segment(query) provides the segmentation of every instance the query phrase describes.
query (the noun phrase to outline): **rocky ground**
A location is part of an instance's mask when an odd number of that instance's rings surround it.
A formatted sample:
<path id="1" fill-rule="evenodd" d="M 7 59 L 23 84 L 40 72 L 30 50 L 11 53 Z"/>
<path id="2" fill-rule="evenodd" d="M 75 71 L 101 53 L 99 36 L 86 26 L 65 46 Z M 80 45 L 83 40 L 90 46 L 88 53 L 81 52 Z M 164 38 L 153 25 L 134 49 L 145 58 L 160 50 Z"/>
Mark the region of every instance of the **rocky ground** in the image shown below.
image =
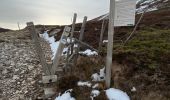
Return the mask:
<path id="1" fill-rule="evenodd" d="M 41 93 L 43 92 L 42 86 L 40 86 L 39 82 L 41 79 L 42 69 L 40 64 L 33 49 L 33 44 L 31 40 L 31 36 L 29 32 L 24 30 L 20 31 L 16 31 L 4 32 L 0 33 L 0 85 L 0 100 L 19 100 L 17 99 L 25 100 L 30 99 L 28 100 L 35 99 Z M 50 53 L 48 50 L 48 54 Z"/>

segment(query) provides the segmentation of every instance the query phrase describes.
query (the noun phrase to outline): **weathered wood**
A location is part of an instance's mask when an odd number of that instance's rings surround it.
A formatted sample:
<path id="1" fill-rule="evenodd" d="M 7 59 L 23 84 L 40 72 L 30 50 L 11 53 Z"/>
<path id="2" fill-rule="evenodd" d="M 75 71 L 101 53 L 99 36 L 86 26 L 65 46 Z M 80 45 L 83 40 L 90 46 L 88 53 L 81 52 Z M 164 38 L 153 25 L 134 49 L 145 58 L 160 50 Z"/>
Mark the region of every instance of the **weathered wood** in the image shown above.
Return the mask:
<path id="1" fill-rule="evenodd" d="M 82 41 L 83 39 L 85 27 L 87 20 L 87 16 L 85 16 L 82 24 L 80 32 L 79 41 Z M 75 47 L 75 51 L 76 55 L 74 61 L 74 62 L 76 65 L 78 56 L 79 52 L 80 46 L 77 42 L 76 46 L 77 45 L 79 46 Z"/>
<path id="2" fill-rule="evenodd" d="M 62 53 L 65 45 L 67 42 L 67 38 L 69 35 L 69 33 L 71 29 L 70 27 L 66 26 L 64 30 L 60 40 L 59 43 L 57 51 L 53 61 L 53 64 L 51 70 L 51 74 L 54 75 L 60 62 L 59 62 L 61 58 Z"/>
<path id="3" fill-rule="evenodd" d="M 80 32 L 79 41 L 83 41 L 83 39 L 85 27 L 87 20 L 87 16 L 85 16 L 82 24 Z M 80 47 L 80 45 L 78 45 L 76 52 L 78 54 Z"/>
<path id="4" fill-rule="evenodd" d="M 47 83 L 56 82 L 57 80 L 57 75 L 50 75 L 48 76 L 43 76 L 42 78 L 42 82 L 46 84 Z"/>
<path id="5" fill-rule="evenodd" d="M 72 43 L 73 35 L 74 35 L 75 25 L 77 17 L 77 14 L 75 13 L 73 18 L 72 29 L 71 30 L 71 34 L 70 38 L 71 38 L 70 42 Z M 73 46 L 71 46 L 71 54 L 73 54 Z M 68 50 L 68 52 L 69 52 L 69 51 Z"/>
<path id="6" fill-rule="evenodd" d="M 88 44 L 77 39 L 74 40 L 80 45 L 83 45 L 91 49 L 92 50 L 96 51 L 97 53 L 98 51 L 98 50 L 89 45 Z"/>
<path id="7" fill-rule="evenodd" d="M 44 92 L 45 96 L 43 100 L 48 100 L 48 98 L 53 97 L 51 96 L 55 95 L 56 91 L 55 93 L 55 88 L 51 87 L 53 88 L 48 87 L 50 88 L 44 88 Z"/>
<path id="8" fill-rule="evenodd" d="M 101 30 L 100 36 L 99 47 L 98 49 L 100 52 L 101 48 L 101 47 L 103 43 L 103 36 L 105 29 L 105 19 L 103 19 Z"/>
<path id="9" fill-rule="evenodd" d="M 108 38 L 107 51 L 106 66 L 106 87 L 109 88 L 110 88 L 111 78 L 111 74 L 112 60 L 113 45 L 114 28 L 114 19 L 115 15 L 114 17 L 115 13 L 115 0 L 110 0 L 110 6 L 109 21 Z"/>
<path id="10" fill-rule="evenodd" d="M 75 12 L 73 19 L 72 27 L 71 31 L 70 42 L 69 46 L 67 47 L 68 49 L 67 53 L 66 62 L 64 66 L 65 66 L 65 69 L 68 69 L 69 65 L 69 61 L 70 51 L 72 55 L 73 53 L 73 46 L 74 46 L 73 42 L 73 38 L 75 27 L 76 20 L 77 18 L 77 14 Z M 70 69 L 71 69 L 71 68 L 70 67 Z M 70 72 L 71 72 L 71 71 L 70 70 Z"/>
<path id="11" fill-rule="evenodd" d="M 18 24 L 18 28 L 20 31 L 20 23 L 18 21 L 17 26 Z"/>
<path id="12" fill-rule="evenodd" d="M 87 16 L 85 16 L 83 21 L 82 26 L 80 31 L 80 35 L 79 40 L 82 41 L 83 41 L 83 39 L 85 27 L 87 20 Z"/>
<path id="13" fill-rule="evenodd" d="M 45 75 L 50 75 L 50 73 L 51 75 L 50 70 L 46 62 L 45 56 L 40 43 L 38 35 L 36 32 L 35 27 L 33 23 L 34 22 L 28 22 L 27 25 L 31 34 L 32 34 L 32 38 L 34 43 L 34 46 L 36 50 L 36 52 L 40 60 L 40 62 L 43 68 L 43 73 L 44 71 Z"/>

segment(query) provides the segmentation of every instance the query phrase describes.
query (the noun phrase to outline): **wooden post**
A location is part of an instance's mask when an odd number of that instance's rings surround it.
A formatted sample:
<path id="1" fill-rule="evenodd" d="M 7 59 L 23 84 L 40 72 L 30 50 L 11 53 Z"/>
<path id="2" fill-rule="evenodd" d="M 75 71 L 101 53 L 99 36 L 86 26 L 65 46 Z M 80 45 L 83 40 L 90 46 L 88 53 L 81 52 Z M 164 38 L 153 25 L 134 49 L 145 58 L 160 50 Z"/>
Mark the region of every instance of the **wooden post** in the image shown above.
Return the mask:
<path id="1" fill-rule="evenodd" d="M 31 34 L 32 34 L 32 38 L 34 43 L 34 46 L 36 50 L 38 56 L 40 60 L 40 62 L 43 68 L 43 73 L 44 71 L 45 75 L 50 75 L 50 71 L 46 62 L 45 56 L 43 51 L 41 47 L 40 40 L 39 42 L 38 34 L 36 32 L 33 22 L 28 22 L 27 25 Z"/>
<path id="2" fill-rule="evenodd" d="M 90 49 L 95 51 L 98 52 L 98 50 L 97 50 L 91 46 L 86 43 L 81 41 L 77 39 L 74 39 L 77 41 L 75 42 L 79 44 L 87 47 L 90 48 Z"/>
<path id="3" fill-rule="evenodd" d="M 87 19 L 87 16 L 85 16 L 82 24 L 80 32 L 79 41 L 83 41 L 84 32 Z M 80 45 L 79 44 L 77 49 L 79 49 L 75 51 L 77 51 L 77 55 L 80 49 Z"/>
<path id="4" fill-rule="evenodd" d="M 80 32 L 79 41 L 82 41 L 83 39 L 85 27 L 87 19 L 87 16 L 85 16 L 81 27 Z M 77 43 L 77 47 L 75 47 L 75 53 L 76 53 L 74 61 L 75 65 L 77 62 L 78 57 L 80 46 L 80 45 L 81 44 Z"/>
<path id="5" fill-rule="evenodd" d="M 54 58 L 53 63 L 51 70 L 51 74 L 54 75 L 57 70 L 57 68 L 60 62 L 59 62 L 61 58 L 62 53 L 65 45 L 65 42 L 68 40 L 66 40 L 68 36 L 71 29 L 70 27 L 66 26 L 64 30 L 60 40 L 59 43 L 57 51 Z"/>
<path id="6" fill-rule="evenodd" d="M 77 14 L 75 12 L 73 19 L 72 27 L 71 32 L 71 38 L 70 42 L 72 43 L 73 39 L 72 41 L 73 37 L 75 28 L 76 18 L 77 20 Z M 71 46 L 71 54 L 73 54 L 73 46 Z"/>
<path id="7" fill-rule="evenodd" d="M 82 26 L 80 32 L 79 40 L 82 41 L 83 41 L 83 39 L 85 27 L 87 20 L 87 16 L 85 16 L 83 21 Z"/>
<path id="8" fill-rule="evenodd" d="M 101 30 L 100 38 L 99 45 L 99 49 L 98 47 L 99 52 L 100 52 L 103 42 L 103 36 L 105 29 L 105 19 L 103 19 Z"/>
<path id="9" fill-rule="evenodd" d="M 20 25 L 18 21 L 17 26 L 18 24 L 18 28 L 20 31 Z"/>
<path id="10" fill-rule="evenodd" d="M 114 22 L 115 8 L 115 0 L 110 0 L 110 6 L 109 21 L 108 34 L 108 38 L 107 51 L 106 66 L 106 87 L 109 88 L 110 88 L 111 78 L 111 74 L 112 60 L 113 45 L 114 28 Z"/>

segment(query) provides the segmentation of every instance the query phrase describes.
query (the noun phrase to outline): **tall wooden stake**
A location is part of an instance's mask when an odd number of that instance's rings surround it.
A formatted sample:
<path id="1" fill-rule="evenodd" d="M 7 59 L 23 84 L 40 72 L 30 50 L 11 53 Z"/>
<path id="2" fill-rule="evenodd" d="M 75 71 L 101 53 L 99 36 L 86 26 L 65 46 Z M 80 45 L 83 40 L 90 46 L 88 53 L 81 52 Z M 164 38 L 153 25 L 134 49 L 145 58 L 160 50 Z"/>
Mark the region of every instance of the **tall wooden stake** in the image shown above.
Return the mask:
<path id="1" fill-rule="evenodd" d="M 39 40 L 38 35 L 35 30 L 35 28 L 33 22 L 28 22 L 27 25 L 29 28 L 30 33 L 32 34 L 32 38 L 34 43 L 34 46 L 36 50 L 38 56 L 40 60 L 40 62 L 43 68 L 43 70 L 45 74 L 46 75 L 50 75 L 51 73 L 47 65 L 44 53 L 41 47 L 40 41 Z"/>
<path id="2" fill-rule="evenodd" d="M 84 32 L 87 20 L 87 16 L 85 16 L 82 24 L 80 32 L 79 41 L 82 41 L 83 40 Z M 76 54 L 74 62 L 76 65 L 77 61 L 80 48 L 80 44 L 78 44 L 78 45 L 75 49 Z"/>
<path id="3" fill-rule="evenodd" d="M 101 30 L 100 39 L 99 44 L 99 48 L 98 49 L 100 53 L 100 51 L 102 46 L 103 40 L 103 36 L 105 28 L 105 19 L 103 19 Z"/>
<path id="4" fill-rule="evenodd" d="M 75 12 L 73 19 L 72 27 L 71 32 L 71 44 L 73 40 L 72 40 L 74 33 L 76 20 L 77 18 L 77 14 Z M 73 54 L 73 46 L 71 46 L 71 54 Z"/>
<path id="5" fill-rule="evenodd" d="M 18 24 L 18 28 L 20 31 L 20 25 L 18 21 L 17 26 Z"/>
<path id="6" fill-rule="evenodd" d="M 108 38 L 107 51 L 106 66 L 106 87 L 109 88 L 110 88 L 111 78 L 111 72 L 112 62 L 112 58 L 113 44 L 114 29 L 114 22 L 115 8 L 115 0 L 110 0 L 110 6 L 109 21 L 108 34 Z"/>
<path id="7" fill-rule="evenodd" d="M 79 40 L 82 41 L 83 39 L 85 27 L 87 19 L 87 16 L 85 16 L 83 21 L 82 26 L 80 31 L 80 35 Z"/>
<path id="8" fill-rule="evenodd" d="M 63 33 L 59 42 L 58 48 L 54 58 L 53 60 L 53 64 L 51 70 L 51 74 L 54 75 L 55 75 L 56 70 L 57 71 L 59 63 L 60 63 L 60 61 L 62 54 L 65 44 L 65 42 L 67 38 L 65 37 L 68 37 L 69 33 L 71 29 L 70 27 L 66 26 L 65 27 Z"/>
<path id="9" fill-rule="evenodd" d="M 87 16 L 85 16 L 82 24 L 80 32 L 79 41 L 83 41 L 84 32 L 87 20 Z M 78 51 L 77 54 L 79 52 L 80 46 L 78 44 Z"/>

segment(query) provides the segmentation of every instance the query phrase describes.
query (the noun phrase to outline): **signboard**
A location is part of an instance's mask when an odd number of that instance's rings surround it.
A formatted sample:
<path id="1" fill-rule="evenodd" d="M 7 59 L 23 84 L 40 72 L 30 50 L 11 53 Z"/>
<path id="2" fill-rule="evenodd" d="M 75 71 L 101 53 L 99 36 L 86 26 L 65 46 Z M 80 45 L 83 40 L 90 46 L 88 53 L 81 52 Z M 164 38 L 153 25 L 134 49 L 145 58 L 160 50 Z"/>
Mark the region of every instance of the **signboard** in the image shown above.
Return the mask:
<path id="1" fill-rule="evenodd" d="M 116 1 L 115 6 L 115 15 L 114 26 L 131 26 L 135 25 L 135 19 L 136 5 L 136 0 L 118 0 L 120 1 Z"/>

